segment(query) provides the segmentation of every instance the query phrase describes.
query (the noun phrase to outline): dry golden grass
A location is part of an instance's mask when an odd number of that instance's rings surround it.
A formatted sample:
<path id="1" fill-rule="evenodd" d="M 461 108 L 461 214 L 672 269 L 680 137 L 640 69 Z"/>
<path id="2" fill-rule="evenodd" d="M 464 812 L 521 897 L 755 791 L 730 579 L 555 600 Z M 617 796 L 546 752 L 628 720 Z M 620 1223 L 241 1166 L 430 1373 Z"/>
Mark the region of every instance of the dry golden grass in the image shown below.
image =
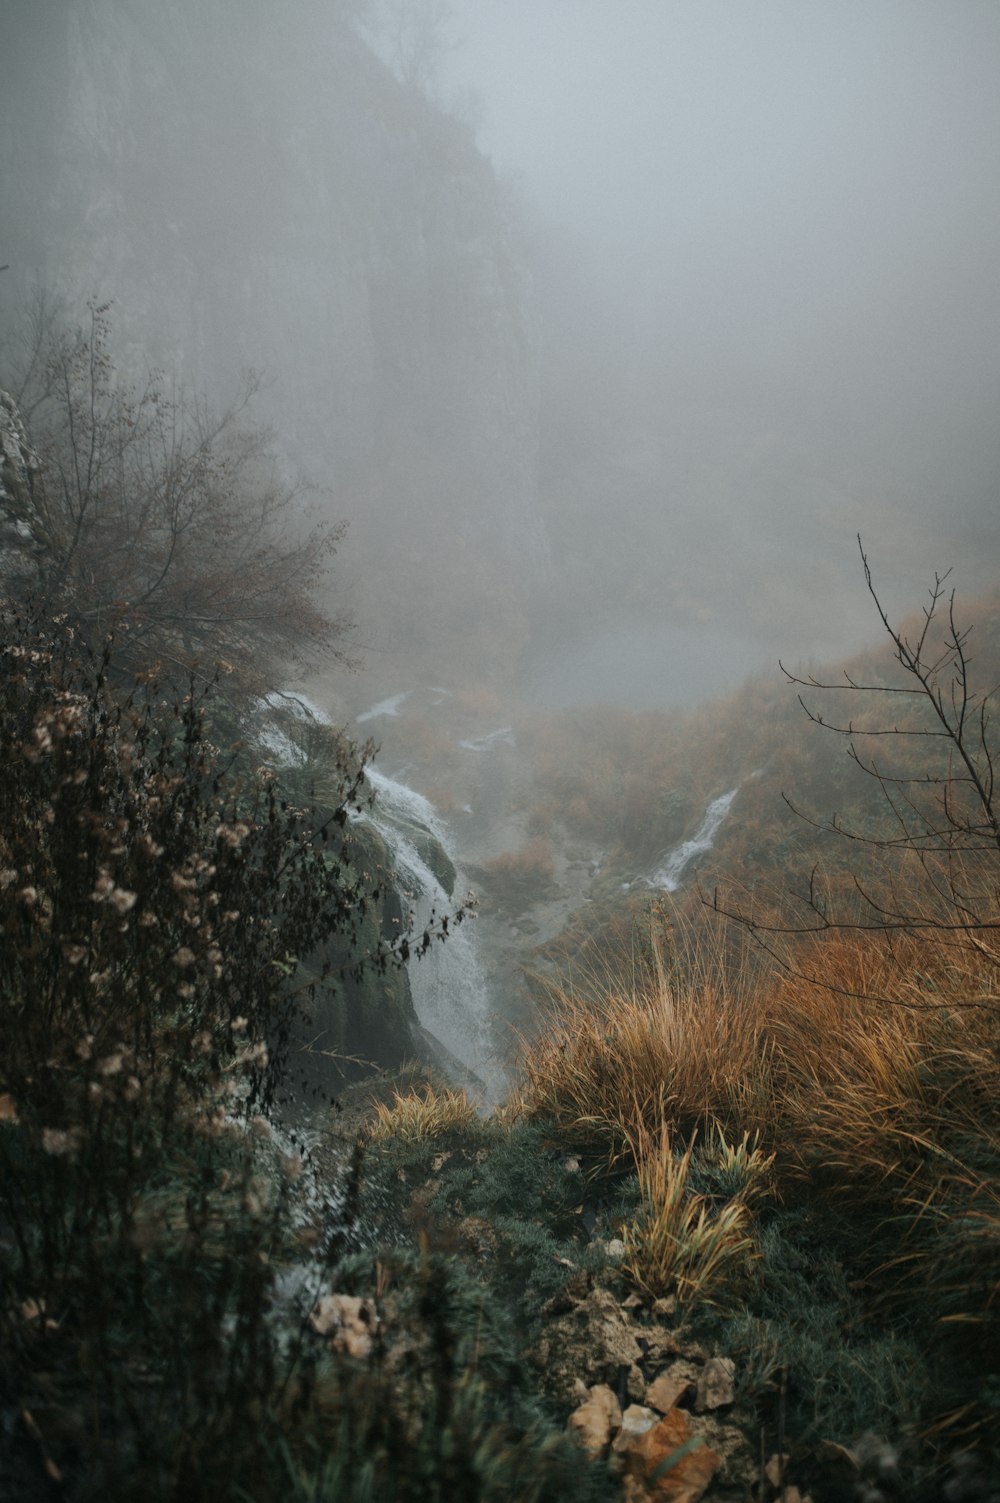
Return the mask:
<path id="1" fill-rule="evenodd" d="M 412 1139 L 429 1138 L 470 1127 L 477 1119 L 476 1109 L 464 1090 L 443 1090 L 437 1093 L 429 1083 L 422 1092 L 415 1091 L 402 1095 L 395 1091 L 392 1105 L 375 1102 L 375 1119 L 368 1129 L 369 1141 L 386 1141 L 393 1138 Z"/>
<path id="2" fill-rule="evenodd" d="M 810 1188 L 864 1221 L 895 1250 L 884 1266 L 898 1287 L 932 1294 L 939 1316 L 954 1322 L 982 1321 L 1000 1307 L 1000 950 L 977 937 L 934 934 L 922 937 L 840 933 L 784 953 L 784 966 L 757 972 L 725 940 L 685 946 L 686 963 L 668 966 L 658 949 L 652 967 L 597 996 L 552 987 L 553 1024 L 524 1060 L 526 1109 L 604 1147 L 612 1158 L 633 1158 L 650 1212 L 630 1243 L 631 1276 L 643 1286 L 697 1281 L 682 1260 L 699 1241 L 710 1268 L 715 1237 L 720 1258 L 745 1235 L 746 1196 L 728 1225 L 713 1225 L 696 1198 L 684 1193 L 689 1161 L 668 1156 L 660 1141 L 723 1132 L 730 1143 L 748 1133 L 762 1156 L 773 1154 L 777 1188 Z"/>
<path id="3" fill-rule="evenodd" d="M 621 980 L 596 996 L 588 983 L 576 989 L 549 984 L 549 1025 L 524 1053 L 525 1096 L 530 1112 L 553 1119 L 570 1132 L 603 1141 L 614 1158 L 665 1123 L 683 1137 L 718 1126 L 731 1133 L 762 1131 L 766 1136 L 773 1120 L 773 1040 L 767 1030 L 750 969 L 702 943 L 689 948 L 683 972 L 664 957 L 661 935 L 650 938 L 650 966 L 623 966 Z"/>

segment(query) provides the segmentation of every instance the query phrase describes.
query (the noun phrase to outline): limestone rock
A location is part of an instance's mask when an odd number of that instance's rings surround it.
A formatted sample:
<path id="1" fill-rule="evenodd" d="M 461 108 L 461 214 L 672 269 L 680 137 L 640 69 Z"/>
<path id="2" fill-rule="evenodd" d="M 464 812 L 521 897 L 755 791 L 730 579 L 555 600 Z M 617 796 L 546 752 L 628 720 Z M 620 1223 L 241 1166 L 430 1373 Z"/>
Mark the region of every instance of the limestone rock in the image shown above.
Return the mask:
<path id="1" fill-rule="evenodd" d="M 724 1406 L 732 1405 L 735 1401 L 735 1364 L 732 1359 L 725 1357 L 711 1358 L 703 1368 L 698 1381 L 695 1408 L 699 1411 L 714 1410 Z"/>
<path id="2" fill-rule="evenodd" d="M 608 1385 L 596 1385 L 590 1389 L 587 1400 L 569 1416 L 567 1428 L 590 1457 L 595 1458 L 603 1453 L 622 1424 L 622 1413 L 616 1396 Z"/>
<path id="3" fill-rule="evenodd" d="M 674 1409 L 631 1439 L 630 1444 L 622 1449 L 626 1471 L 622 1497 L 628 1503 L 695 1503 L 701 1498 L 721 1464 L 721 1458 L 692 1431 L 689 1417 L 680 1409 Z"/>
<path id="4" fill-rule="evenodd" d="M 677 1312 L 677 1300 L 675 1294 L 658 1298 L 653 1302 L 652 1309 L 653 1314 L 662 1318 L 672 1318 Z"/>
<path id="5" fill-rule="evenodd" d="M 667 1370 L 659 1375 L 646 1389 L 645 1401 L 663 1415 L 676 1406 L 680 1400 L 696 1389 L 699 1385 L 700 1371 L 694 1364 L 682 1359 L 673 1362 Z"/>
<path id="6" fill-rule="evenodd" d="M 477 1261 L 485 1263 L 496 1256 L 498 1243 L 497 1233 L 491 1223 L 480 1217 L 467 1216 L 459 1224 L 456 1230 L 458 1236 Z"/>
<path id="7" fill-rule="evenodd" d="M 769 1459 L 764 1468 L 764 1473 L 767 1480 L 776 1489 L 781 1487 L 787 1465 L 790 1458 L 787 1454 L 780 1454 L 774 1453 Z"/>
<path id="8" fill-rule="evenodd" d="M 632 1404 L 625 1411 L 622 1417 L 619 1432 L 611 1449 L 620 1454 L 629 1451 L 640 1437 L 658 1423 L 659 1417 L 652 1409 L 642 1405 Z"/>
<path id="9" fill-rule="evenodd" d="M 373 1299 L 333 1294 L 321 1297 L 309 1317 L 312 1328 L 319 1336 L 330 1336 L 330 1349 L 345 1352 L 352 1357 L 365 1358 L 371 1354 L 374 1330 L 379 1322 Z"/>
<path id="10" fill-rule="evenodd" d="M 638 1400 L 644 1396 L 645 1380 L 640 1369 L 643 1353 L 627 1315 L 608 1290 L 595 1286 L 565 1312 L 559 1304 L 554 1307 L 539 1342 L 532 1350 L 531 1357 L 549 1391 L 563 1399 L 573 1399 L 575 1379 L 581 1378 L 588 1384 L 616 1383 L 621 1369 L 625 1368 L 625 1385 L 628 1398 Z"/>
<path id="11" fill-rule="evenodd" d="M 741 1428 L 712 1414 L 691 1414 L 690 1419 L 692 1432 L 700 1436 L 714 1453 L 721 1458 L 717 1482 L 740 1491 L 740 1496 L 748 1497 L 759 1482 L 759 1454 L 756 1442 Z"/>

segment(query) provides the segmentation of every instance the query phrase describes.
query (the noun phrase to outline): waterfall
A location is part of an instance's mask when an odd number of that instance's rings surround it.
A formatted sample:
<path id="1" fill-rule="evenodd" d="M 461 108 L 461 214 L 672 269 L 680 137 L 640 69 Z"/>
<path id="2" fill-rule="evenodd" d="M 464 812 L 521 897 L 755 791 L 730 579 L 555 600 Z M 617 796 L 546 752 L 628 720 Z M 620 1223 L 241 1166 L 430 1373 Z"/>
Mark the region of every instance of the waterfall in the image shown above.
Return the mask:
<path id="1" fill-rule="evenodd" d="M 449 927 L 447 940 L 434 942 L 427 955 L 411 960 L 409 967 L 410 990 L 419 1023 L 437 1045 L 481 1084 L 490 1102 L 500 1099 L 507 1089 L 506 1077 L 490 1041 L 492 1012 L 486 978 L 478 953 L 472 921 Z M 457 865 L 449 831 L 428 800 L 414 790 L 367 765 L 364 776 L 376 796 L 373 810 L 355 813 L 352 817 L 371 820 L 389 848 L 403 897 L 412 912 L 415 934 L 421 935 L 435 913 L 440 918 L 454 906 L 451 897 L 421 851 L 435 841 L 453 867 Z M 271 693 L 257 703 L 251 729 L 261 747 L 280 765 L 301 766 L 306 756 L 295 738 L 295 722 L 331 725 L 328 715 L 304 694 L 297 690 Z M 405 693 L 378 704 L 361 720 L 380 714 L 397 714 Z M 290 716 L 291 724 L 281 724 L 281 715 Z"/>
<path id="2" fill-rule="evenodd" d="M 490 1041 L 491 1008 L 487 981 L 479 956 L 471 922 L 449 928 L 448 938 L 409 965 L 411 992 L 419 1023 L 456 1059 L 482 1083 L 489 1098 L 496 1101 L 506 1091 L 506 1078 Z M 453 863 L 455 856 L 447 828 L 427 799 L 407 786 L 369 767 L 365 774 L 377 797 L 372 819 L 391 850 L 400 887 L 413 911 L 415 932 L 419 935 L 429 922 L 432 910 L 440 916 L 452 906 L 448 894 L 407 833 L 407 826 L 431 833 Z"/>
<path id="3" fill-rule="evenodd" d="M 735 788 L 711 801 L 700 824 L 692 837 L 675 847 L 666 857 L 662 865 L 649 880 L 650 886 L 670 892 L 677 891 L 684 872 L 695 858 L 712 848 L 716 834 L 727 814 L 739 790 Z"/>

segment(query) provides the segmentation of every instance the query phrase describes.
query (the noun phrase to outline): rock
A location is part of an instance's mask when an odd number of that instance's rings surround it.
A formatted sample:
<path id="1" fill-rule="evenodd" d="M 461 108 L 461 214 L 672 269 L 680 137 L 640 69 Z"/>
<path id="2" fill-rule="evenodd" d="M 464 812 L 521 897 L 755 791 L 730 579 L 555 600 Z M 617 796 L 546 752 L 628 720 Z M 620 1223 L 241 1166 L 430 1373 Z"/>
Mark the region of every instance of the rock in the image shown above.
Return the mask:
<path id="1" fill-rule="evenodd" d="M 626 1256 L 626 1247 L 624 1241 L 618 1238 L 610 1239 L 605 1245 L 607 1256 L 611 1261 L 620 1261 Z"/>
<path id="2" fill-rule="evenodd" d="M 590 1274 L 585 1270 L 577 1270 L 567 1281 L 565 1288 L 566 1295 L 572 1300 L 585 1300 L 592 1284 Z"/>
<path id="3" fill-rule="evenodd" d="M 701 1437 L 721 1461 L 717 1480 L 718 1484 L 738 1491 L 740 1498 L 750 1497 L 760 1481 L 760 1459 L 756 1440 L 737 1425 L 709 1413 L 689 1415 L 692 1433 Z"/>
<path id="4" fill-rule="evenodd" d="M 629 1444 L 620 1448 L 616 1440 L 614 1449 L 624 1457 L 625 1476 L 622 1497 L 628 1503 L 695 1503 L 701 1498 L 721 1464 L 721 1458 L 693 1432 L 687 1415 L 679 1409 L 674 1409 L 631 1438 Z"/>
<path id="5" fill-rule="evenodd" d="M 775 1489 L 780 1489 L 789 1460 L 789 1455 L 774 1453 L 769 1459 L 764 1468 L 765 1477 Z"/>
<path id="6" fill-rule="evenodd" d="M 483 1218 L 468 1216 L 459 1223 L 456 1229 L 457 1234 L 473 1257 L 479 1262 L 485 1263 L 496 1256 L 498 1240 L 496 1231 L 492 1224 Z"/>
<path id="7" fill-rule="evenodd" d="M 676 1296 L 670 1295 L 668 1296 L 659 1298 L 654 1301 L 652 1307 L 652 1313 L 661 1318 L 669 1318 L 675 1316 L 677 1309 L 677 1303 Z"/>
<path id="8" fill-rule="evenodd" d="M 645 1394 L 645 1380 L 640 1369 L 643 1353 L 627 1315 L 608 1290 L 596 1287 L 590 1289 L 565 1312 L 562 1302 L 551 1302 L 546 1311 L 548 1319 L 540 1339 L 531 1352 L 531 1359 L 548 1391 L 561 1398 L 574 1398 L 574 1381 L 581 1376 L 588 1384 L 617 1383 L 620 1370 L 624 1367 L 626 1392 L 629 1399 L 640 1400 Z"/>
<path id="9" fill-rule="evenodd" d="M 379 1322 L 373 1299 L 333 1294 L 321 1297 L 309 1317 L 312 1328 L 319 1336 L 331 1336 L 329 1344 L 332 1350 L 345 1352 L 355 1358 L 367 1358 L 372 1351 L 374 1329 Z"/>
<path id="10" fill-rule="evenodd" d="M 589 1390 L 588 1398 L 568 1417 L 567 1428 L 590 1457 L 594 1459 L 603 1453 L 622 1424 L 622 1413 L 616 1396 L 608 1385 L 596 1385 Z"/>
<path id="11" fill-rule="evenodd" d="M 711 1358 L 702 1370 L 698 1381 L 695 1408 L 701 1412 L 731 1405 L 735 1402 L 735 1363 L 730 1357 Z"/>
<path id="12" fill-rule="evenodd" d="M 680 1400 L 696 1390 L 700 1375 L 699 1369 L 691 1362 L 682 1359 L 674 1362 L 647 1387 L 645 1397 L 646 1403 L 664 1414 L 676 1406 Z"/>
<path id="13" fill-rule="evenodd" d="M 630 1450 L 639 1437 L 658 1423 L 660 1416 L 650 1408 L 636 1404 L 630 1404 L 622 1416 L 619 1432 L 611 1449 L 620 1454 Z"/>

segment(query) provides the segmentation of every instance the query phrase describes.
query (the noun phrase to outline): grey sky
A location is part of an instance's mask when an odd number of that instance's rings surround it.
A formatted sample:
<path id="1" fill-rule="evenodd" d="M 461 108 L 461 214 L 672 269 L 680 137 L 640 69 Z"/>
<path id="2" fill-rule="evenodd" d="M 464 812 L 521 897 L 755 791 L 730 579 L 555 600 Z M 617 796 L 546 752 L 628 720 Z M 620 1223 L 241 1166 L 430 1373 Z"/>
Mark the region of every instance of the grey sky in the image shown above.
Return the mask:
<path id="1" fill-rule="evenodd" d="M 643 235 L 697 263 L 697 247 L 729 230 L 749 232 L 751 247 L 766 246 L 776 225 L 819 248 L 827 231 L 841 255 L 851 252 L 864 266 L 879 266 L 879 236 L 865 233 L 876 216 L 895 232 L 924 231 L 930 256 L 950 239 L 940 216 L 959 216 L 963 233 L 998 231 L 997 163 L 1000 44 L 1000 5 L 964 0 L 810 3 L 806 0 L 728 0 L 457 0 L 455 30 L 463 44 L 449 61 L 449 75 L 479 89 L 485 102 L 481 142 L 502 169 L 518 174 L 554 216 L 580 228 L 596 243 L 618 248 Z M 844 219 L 856 228 L 845 244 Z"/>
<path id="2" fill-rule="evenodd" d="M 753 409 L 753 426 L 800 445 L 826 478 L 874 506 L 907 506 L 909 555 L 927 570 L 953 562 L 983 572 L 982 528 L 996 522 L 1000 444 L 1000 5 L 991 0 L 507 0 L 455 0 L 455 33 L 462 45 L 448 58 L 445 86 L 477 88 L 482 97 L 481 145 L 551 225 L 570 236 L 577 265 L 608 286 L 620 348 L 664 378 L 664 408 L 685 389 L 704 402 Z M 901 541 L 898 512 L 886 524 L 885 537 Z M 844 556 L 851 556 L 853 522 L 845 517 Z M 976 540 L 946 547 L 965 528 Z"/>

